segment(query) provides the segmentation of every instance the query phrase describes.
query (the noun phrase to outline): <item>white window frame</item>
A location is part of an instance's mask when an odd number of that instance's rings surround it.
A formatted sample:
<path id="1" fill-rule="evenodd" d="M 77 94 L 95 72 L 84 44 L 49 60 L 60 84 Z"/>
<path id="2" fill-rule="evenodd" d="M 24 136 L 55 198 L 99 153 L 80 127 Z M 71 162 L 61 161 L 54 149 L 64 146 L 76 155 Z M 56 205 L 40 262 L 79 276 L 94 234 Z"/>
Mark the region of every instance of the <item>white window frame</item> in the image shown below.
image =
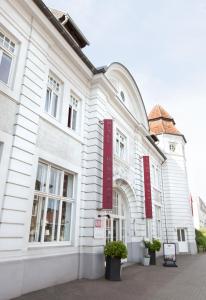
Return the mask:
<path id="1" fill-rule="evenodd" d="M 62 82 L 60 80 L 53 72 L 49 72 L 48 76 L 46 92 L 45 97 L 44 108 L 44 112 L 56 119 L 60 118 L 59 117 L 59 112 L 61 97 L 62 86 Z M 57 97 L 56 113 L 56 117 L 54 114 L 53 116 L 52 110 L 54 103 L 54 95 L 58 96 Z M 47 96 L 48 90 L 50 93 L 50 103 L 47 111 L 46 105 L 47 107 Z"/>
<path id="2" fill-rule="evenodd" d="M 173 153 L 175 153 L 177 149 L 177 143 L 173 142 L 169 142 L 169 151 Z"/>
<path id="3" fill-rule="evenodd" d="M 115 142 L 115 153 L 120 159 L 125 160 L 126 160 L 127 154 L 127 139 L 125 135 L 118 129 L 116 129 Z M 123 145 L 123 147 L 121 150 L 121 145 Z M 123 152 L 122 150 L 123 148 Z"/>
<path id="4" fill-rule="evenodd" d="M 34 196 L 39 197 L 45 198 L 43 221 L 41 236 L 40 241 L 29 241 L 30 246 L 37 245 L 56 245 L 60 244 L 60 245 L 64 244 L 71 245 L 72 240 L 73 224 L 74 211 L 75 199 L 75 187 L 76 179 L 75 174 L 72 173 L 56 166 L 50 163 L 45 162 L 41 160 L 40 160 L 38 164 L 43 164 L 48 167 L 47 168 L 46 184 L 46 188 L 44 192 L 36 190 L 35 189 Z M 57 240 L 53 241 L 44 241 L 45 236 L 46 220 L 47 211 L 48 207 L 48 203 L 49 199 L 53 199 L 59 201 L 59 208 L 58 223 L 57 236 Z M 71 210 L 70 227 L 69 240 L 67 241 L 61 241 L 60 238 L 60 231 L 62 212 L 62 202 L 66 202 L 71 204 Z M 51 167 L 61 172 L 60 185 L 60 191 L 59 195 L 57 195 L 49 193 L 49 183 L 51 171 Z M 64 174 L 68 174 L 73 175 L 73 190 L 72 197 L 64 197 L 63 194 Z M 36 226 L 35 230 L 38 235 L 38 230 Z M 32 212 L 33 210 L 33 205 L 32 207 Z M 30 227 L 30 231 L 31 233 L 31 229 Z M 30 234 L 29 237 L 30 239 Z"/>
<path id="5" fill-rule="evenodd" d="M 123 196 L 119 191 L 115 190 L 113 192 L 113 208 L 111 213 L 110 214 L 110 218 L 106 220 L 106 240 L 107 242 L 115 240 L 114 239 L 113 232 L 114 228 L 114 224 L 117 226 L 116 229 L 117 230 L 116 235 L 117 240 L 122 240 L 125 244 L 127 241 L 127 220 L 126 216 L 127 212 L 127 209 L 124 197 Z"/>
<path id="6" fill-rule="evenodd" d="M 1 83 L 9 87 L 11 85 L 11 81 L 13 74 L 14 67 L 16 55 L 17 49 L 17 43 L 14 39 L 10 37 L 10 35 L 0 28 L 0 35 L 1 33 L 4 37 L 3 42 L 1 36 L 0 37 L 0 64 L 1 66 L 2 56 L 3 58 L 3 53 L 11 58 L 11 64 L 8 77 L 8 81 L 6 82 L 0 80 L 0 84 Z M 5 39 L 9 40 L 9 44 L 8 47 L 6 46 Z M 13 43 L 13 47 L 12 45 Z"/>
<path id="7" fill-rule="evenodd" d="M 71 93 L 70 97 L 68 113 L 67 126 L 67 127 L 71 129 L 75 132 L 78 132 L 79 128 L 79 123 L 80 105 L 80 100 L 77 96 L 72 93 Z M 76 113 L 75 126 L 73 126 L 74 118 L 74 110 Z M 71 112 L 71 116 L 70 114 Z"/>
<path id="8" fill-rule="evenodd" d="M 155 224 L 156 236 L 157 238 L 161 238 L 161 233 L 162 235 L 161 228 L 161 206 L 157 205 L 155 205 Z"/>

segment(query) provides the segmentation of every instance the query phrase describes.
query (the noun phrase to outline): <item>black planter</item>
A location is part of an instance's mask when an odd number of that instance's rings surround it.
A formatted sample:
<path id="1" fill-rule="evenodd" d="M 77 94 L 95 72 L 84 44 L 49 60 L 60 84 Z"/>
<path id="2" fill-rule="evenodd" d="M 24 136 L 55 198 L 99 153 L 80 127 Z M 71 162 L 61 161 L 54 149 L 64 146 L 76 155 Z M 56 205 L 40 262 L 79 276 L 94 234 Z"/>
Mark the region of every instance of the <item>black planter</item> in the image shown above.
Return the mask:
<path id="1" fill-rule="evenodd" d="M 107 256 L 106 259 L 106 265 L 105 274 L 105 278 L 112 281 L 120 281 L 121 279 L 120 275 L 121 269 L 121 259 L 117 258 L 112 258 L 114 257 Z"/>
<path id="2" fill-rule="evenodd" d="M 156 252 L 154 251 L 149 251 L 150 259 L 150 265 L 156 265 Z"/>

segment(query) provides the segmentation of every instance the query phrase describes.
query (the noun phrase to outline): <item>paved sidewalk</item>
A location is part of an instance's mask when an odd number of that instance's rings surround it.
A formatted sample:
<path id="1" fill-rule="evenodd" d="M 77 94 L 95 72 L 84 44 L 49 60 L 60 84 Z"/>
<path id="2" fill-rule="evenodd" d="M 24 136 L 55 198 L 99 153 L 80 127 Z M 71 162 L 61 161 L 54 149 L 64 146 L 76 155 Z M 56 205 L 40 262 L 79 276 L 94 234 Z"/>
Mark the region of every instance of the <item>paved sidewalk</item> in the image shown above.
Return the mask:
<path id="1" fill-rule="evenodd" d="M 25 295 L 15 299 L 22 300 L 88 300 L 141 300 L 206 300 L 206 254 L 200 254 L 196 256 L 179 256 L 177 263 L 179 268 L 167 268 L 162 266 L 162 261 L 159 260 L 157 266 L 144 267 L 138 265 L 134 265 L 127 268 L 123 269 L 122 280 L 121 282 L 112 282 L 104 280 L 103 278 L 98 280 L 79 280 L 45 289 Z"/>

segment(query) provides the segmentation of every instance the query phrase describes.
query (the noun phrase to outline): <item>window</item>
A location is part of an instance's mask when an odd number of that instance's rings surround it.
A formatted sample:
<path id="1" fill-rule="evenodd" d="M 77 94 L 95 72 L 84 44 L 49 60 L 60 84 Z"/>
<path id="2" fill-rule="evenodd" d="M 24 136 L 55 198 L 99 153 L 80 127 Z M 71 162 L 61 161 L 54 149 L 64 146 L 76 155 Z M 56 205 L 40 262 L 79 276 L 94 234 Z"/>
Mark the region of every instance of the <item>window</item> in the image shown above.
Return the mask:
<path id="1" fill-rule="evenodd" d="M 169 149 L 171 152 L 175 152 L 176 150 L 176 144 L 174 143 L 169 143 Z"/>
<path id="2" fill-rule="evenodd" d="M 118 130 L 117 129 L 116 136 L 116 153 L 120 158 L 125 159 L 126 151 L 126 137 Z"/>
<path id="3" fill-rule="evenodd" d="M 72 94 L 70 98 L 70 103 L 68 113 L 68 121 L 67 126 L 75 131 L 77 130 L 77 122 L 78 112 L 79 100 L 77 100 Z"/>
<path id="4" fill-rule="evenodd" d="M 29 242 L 52 242 L 71 241 L 71 221 L 74 198 L 74 175 L 66 172 L 53 166 L 40 162 L 39 161 L 35 186 L 35 192 L 32 213 Z"/>
<path id="5" fill-rule="evenodd" d="M 156 231 L 156 235 L 157 237 L 161 237 L 161 207 L 159 206 L 155 206 L 155 215 Z"/>
<path id="6" fill-rule="evenodd" d="M 113 191 L 113 209 L 109 219 L 106 220 L 106 240 L 107 242 L 120 240 L 124 242 L 126 242 L 126 207 L 124 199 L 121 194 L 117 191 Z"/>
<path id="7" fill-rule="evenodd" d="M 56 118 L 58 117 L 58 110 L 60 95 L 60 81 L 52 75 L 49 75 L 48 77 L 48 81 L 46 94 L 45 107 L 45 112 Z"/>
<path id="8" fill-rule="evenodd" d="M 152 182 L 153 186 L 154 186 L 158 189 L 160 188 L 161 184 L 161 177 L 160 170 L 159 168 L 154 166 L 153 164 L 152 166 Z"/>
<path id="9" fill-rule="evenodd" d="M 125 101 L 125 95 L 123 91 L 121 91 L 120 94 L 121 99 L 124 103 Z"/>
<path id="10" fill-rule="evenodd" d="M 9 84 L 10 77 L 12 66 L 14 60 L 15 52 L 15 43 L 1 32 L 0 33 L 0 81 L 6 83 L 4 84 Z"/>

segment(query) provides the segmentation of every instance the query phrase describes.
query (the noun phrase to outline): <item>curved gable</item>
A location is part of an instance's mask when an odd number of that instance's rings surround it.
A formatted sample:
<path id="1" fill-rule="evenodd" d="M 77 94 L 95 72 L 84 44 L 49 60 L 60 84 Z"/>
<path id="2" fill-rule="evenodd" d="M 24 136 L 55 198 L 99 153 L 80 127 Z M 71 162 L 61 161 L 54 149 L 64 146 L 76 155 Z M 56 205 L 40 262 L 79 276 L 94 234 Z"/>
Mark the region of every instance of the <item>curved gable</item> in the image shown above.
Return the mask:
<path id="1" fill-rule="evenodd" d="M 147 115 L 143 100 L 135 80 L 127 68 L 123 65 L 119 63 L 115 62 L 114 62 L 107 67 L 105 75 L 110 81 L 117 91 L 117 96 L 121 102 L 125 103 L 124 104 L 130 112 L 137 120 L 140 123 L 148 130 L 149 129 Z"/>

